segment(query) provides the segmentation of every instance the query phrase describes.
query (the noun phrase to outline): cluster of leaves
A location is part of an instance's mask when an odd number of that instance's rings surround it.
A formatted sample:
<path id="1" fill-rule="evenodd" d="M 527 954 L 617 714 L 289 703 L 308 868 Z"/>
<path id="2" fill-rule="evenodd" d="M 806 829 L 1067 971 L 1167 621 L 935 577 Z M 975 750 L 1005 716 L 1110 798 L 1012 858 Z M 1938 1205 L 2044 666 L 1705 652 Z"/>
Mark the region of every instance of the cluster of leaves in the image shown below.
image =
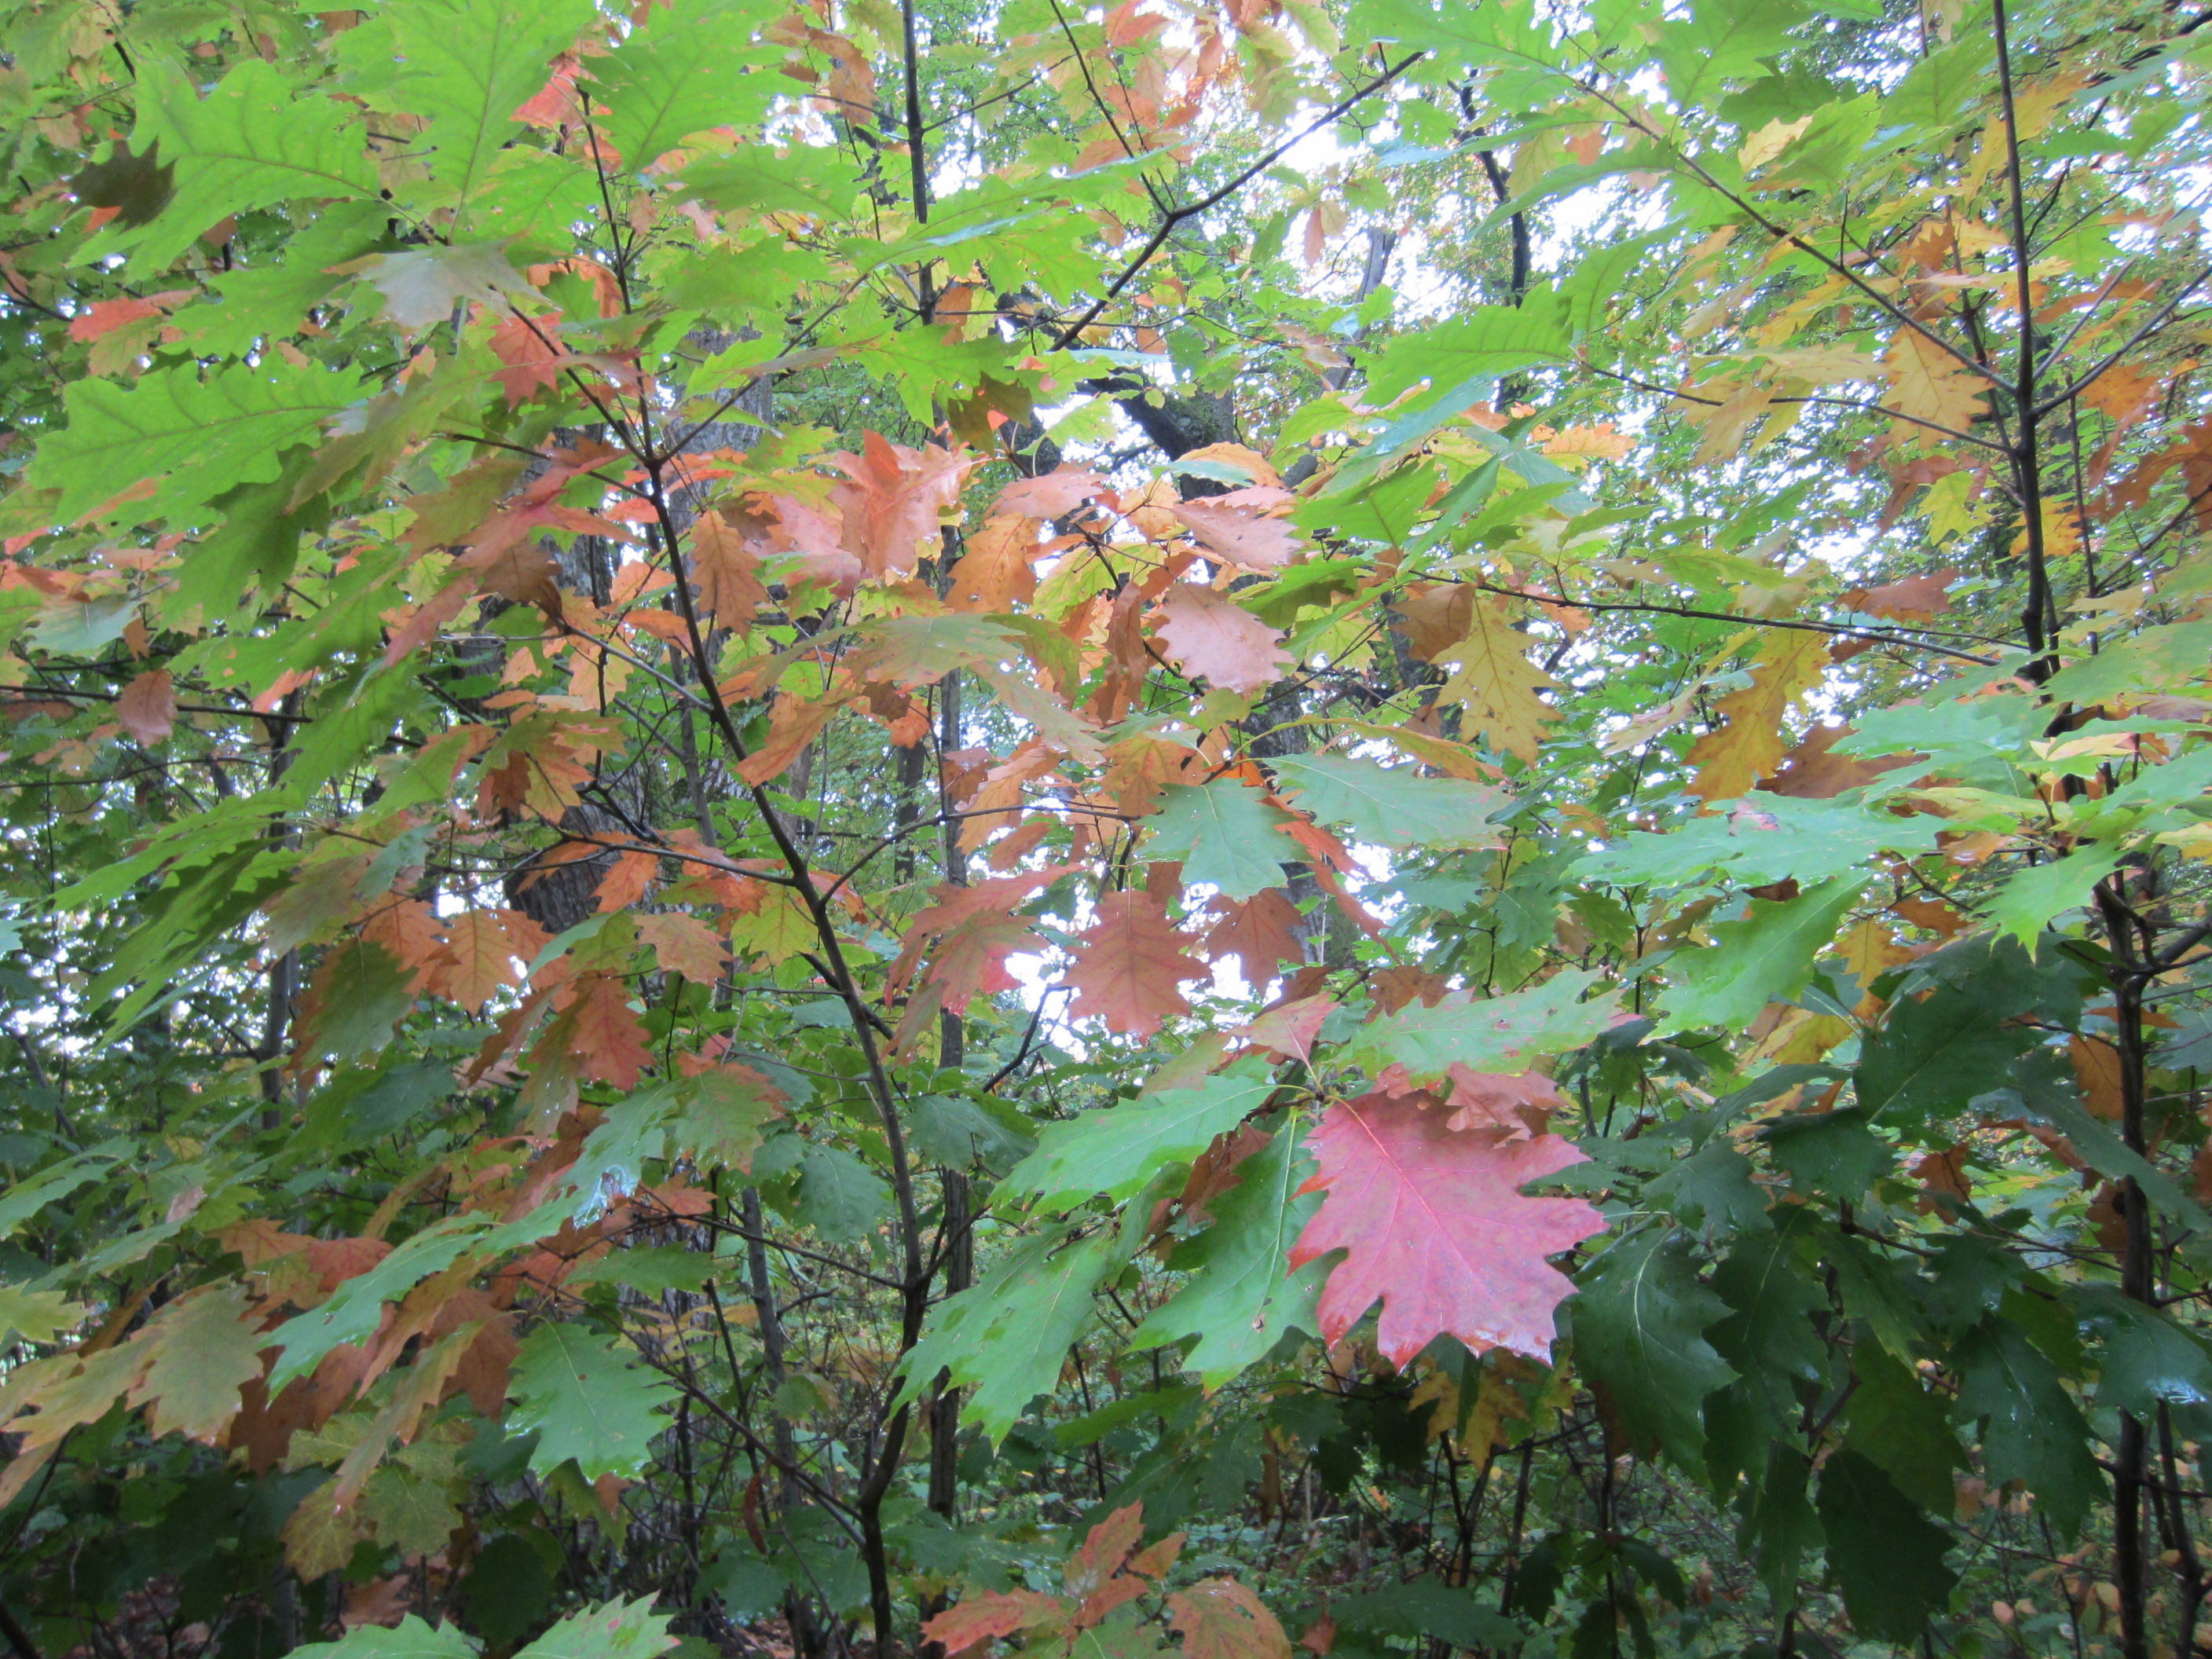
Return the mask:
<path id="1" fill-rule="evenodd" d="M 2205 1641 L 2198 1443 L 2212 1436 L 2208 1328 L 2212 411 L 2202 386 L 2204 21 L 2145 0 L 1691 0 L 936 3 L 390 0 L 358 12 L 27 0 L 4 7 L 11 231 L 0 256 L 0 659 L 9 1067 L 0 1098 L 0 1632 L 18 1655 L 607 1656 L 771 1641 L 813 1656 L 908 1647 L 1289 1659 L 1288 1616 L 1313 1654 L 1900 1644 L 2184 1654 Z"/>

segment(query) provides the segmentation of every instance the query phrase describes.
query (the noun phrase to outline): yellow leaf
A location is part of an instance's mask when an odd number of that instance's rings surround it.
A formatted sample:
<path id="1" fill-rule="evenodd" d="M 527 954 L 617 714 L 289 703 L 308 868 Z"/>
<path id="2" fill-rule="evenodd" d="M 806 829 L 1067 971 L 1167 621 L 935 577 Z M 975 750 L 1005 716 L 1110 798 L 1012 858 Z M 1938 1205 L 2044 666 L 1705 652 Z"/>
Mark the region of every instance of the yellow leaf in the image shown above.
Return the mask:
<path id="1" fill-rule="evenodd" d="M 1716 707 L 1723 723 L 1693 744 L 1687 758 L 1699 769 L 1689 789 L 1705 800 L 1738 798 L 1773 771 L 1787 751 L 1780 726 L 1791 702 L 1820 683 L 1828 659 L 1825 635 L 1806 630 L 1775 630 L 1762 648 L 1752 668 L 1752 684 L 1720 698 Z"/>
<path id="2" fill-rule="evenodd" d="M 1739 163 L 1747 173 L 1754 171 L 1777 158 L 1810 126 L 1813 117 L 1808 115 L 1794 121 L 1778 119 L 1770 122 L 1751 135 L 1739 152 Z"/>
<path id="3" fill-rule="evenodd" d="M 1956 432 L 1965 432 L 1983 411 L 1986 383 L 1961 368 L 1940 345 L 1915 331 L 1901 331 L 1883 359 L 1883 370 L 1891 383 L 1890 405 L 1901 414 Z"/>
<path id="4" fill-rule="evenodd" d="M 1511 626 L 1504 611 L 1487 598 L 1480 598 L 1470 607 L 1469 631 L 1460 641 L 1437 654 L 1436 662 L 1456 669 L 1440 692 L 1441 699 L 1459 703 L 1494 748 L 1533 763 L 1547 724 L 1559 716 L 1538 694 L 1559 684 L 1530 663 L 1525 653 L 1526 640 Z"/>

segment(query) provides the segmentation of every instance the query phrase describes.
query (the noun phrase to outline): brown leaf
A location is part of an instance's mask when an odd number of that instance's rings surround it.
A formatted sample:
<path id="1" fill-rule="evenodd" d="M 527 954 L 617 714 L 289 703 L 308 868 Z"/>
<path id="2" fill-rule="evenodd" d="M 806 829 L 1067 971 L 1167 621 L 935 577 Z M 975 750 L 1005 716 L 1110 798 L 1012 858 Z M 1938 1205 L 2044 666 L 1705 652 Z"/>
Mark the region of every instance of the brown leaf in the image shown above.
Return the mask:
<path id="1" fill-rule="evenodd" d="M 999 513 L 988 519 L 982 528 L 966 537 L 963 554 L 953 568 L 946 599 L 954 609 L 974 613 L 1006 612 L 1035 597 L 1036 584 L 1033 562 L 1048 550 L 1037 540 L 1038 520 L 1029 517 Z"/>
<path id="2" fill-rule="evenodd" d="M 1455 1132 L 1488 1133 L 1510 1139 L 1523 1139 L 1547 1133 L 1551 1115 L 1567 1104 L 1551 1079 L 1535 1073 L 1494 1073 L 1476 1072 L 1455 1063 L 1449 1068 L 1450 1114 L 1447 1126 Z"/>
<path id="3" fill-rule="evenodd" d="M 1159 901 L 1142 892 L 1121 891 L 1101 896 L 1095 921 L 1081 935 L 1066 982 L 1077 992 L 1067 1010 L 1073 1018 L 1098 1015 L 1110 1030 L 1148 1038 L 1157 1031 L 1164 1016 L 1190 1012 L 1190 1006 L 1176 988 L 1180 981 L 1208 977 L 1208 969 L 1183 949 L 1194 940 L 1172 927 Z"/>
<path id="4" fill-rule="evenodd" d="M 747 628 L 769 594 L 758 574 L 762 550 L 772 547 L 775 521 L 765 513 L 741 506 L 727 516 L 714 510 L 701 514 L 691 528 L 691 574 L 698 590 L 700 607 L 724 628 L 740 631 Z"/>
<path id="5" fill-rule="evenodd" d="M 1954 567 L 1941 570 L 1916 574 L 1895 582 L 1852 590 L 1844 596 L 1844 604 L 1863 613 L 1899 620 L 1909 620 L 1938 614 L 1950 605 L 1947 587 L 1958 580 L 1960 573 Z"/>
<path id="6" fill-rule="evenodd" d="M 1738 799 L 1775 769 L 1785 754 L 1779 728 L 1793 701 L 1820 684 L 1827 665 L 1825 635 L 1805 630 L 1776 630 L 1762 647 L 1752 667 L 1752 684 L 1722 697 L 1715 706 L 1723 723 L 1692 744 L 1686 758 L 1699 768 L 1689 791 L 1707 800 Z"/>
<path id="7" fill-rule="evenodd" d="M 1842 756 L 1832 753 L 1832 746 L 1852 732 L 1851 726 L 1824 724 L 1815 726 L 1783 759 L 1773 774 L 1758 785 L 1759 789 L 1796 799 L 1832 799 L 1845 791 L 1871 783 L 1887 772 L 1910 763 L 1915 757 L 1902 754 L 1872 757 Z"/>
<path id="8" fill-rule="evenodd" d="M 1275 978 L 1279 963 L 1304 963 L 1305 949 L 1296 930 L 1304 919 L 1284 889 L 1267 889 L 1242 903 L 1217 896 L 1209 907 L 1221 916 L 1206 933 L 1202 948 L 1211 958 L 1234 957 L 1248 986 L 1260 990 Z"/>
<path id="9" fill-rule="evenodd" d="M 2068 1053 L 2085 1103 L 2096 1116 L 2112 1121 L 2119 1121 L 2125 1115 L 2123 1060 L 2117 1048 L 2100 1038 L 2076 1034 L 2069 1037 Z"/>
<path id="10" fill-rule="evenodd" d="M 165 669 L 155 669 L 135 677 L 123 690 L 114 704 L 117 718 L 131 737 L 142 744 L 149 746 L 167 738 L 173 726 L 177 713 L 171 672 Z"/>
<path id="11" fill-rule="evenodd" d="M 1225 495 L 1213 499 L 1182 502 L 1168 508 L 1192 531 L 1207 551 L 1241 568 L 1261 573 L 1293 563 L 1305 549 L 1294 530 L 1284 520 L 1265 516 L 1255 508 Z"/>

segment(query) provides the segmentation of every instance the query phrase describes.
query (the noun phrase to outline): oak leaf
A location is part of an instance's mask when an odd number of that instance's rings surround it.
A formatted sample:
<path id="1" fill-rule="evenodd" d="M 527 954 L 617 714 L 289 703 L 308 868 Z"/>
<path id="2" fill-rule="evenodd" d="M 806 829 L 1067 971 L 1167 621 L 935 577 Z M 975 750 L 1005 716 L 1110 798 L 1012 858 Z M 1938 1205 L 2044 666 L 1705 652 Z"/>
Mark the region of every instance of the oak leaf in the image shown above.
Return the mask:
<path id="1" fill-rule="evenodd" d="M 1901 331 L 1882 361 L 1883 372 L 1891 383 L 1891 405 L 1905 416 L 1955 433 L 1965 434 L 1984 412 L 1987 383 L 1964 368 L 1939 345 L 1916 331 Z"/>
<path id="2" fill-rule="evenodd" d="M 1033 562 L 1048 550 L 1037 539 L 1037 520 L 1029 517 L 1001 514 L 988 518 L 981 528 L 966 538 L 963 555 L 953 568 L 946 599 L 956 610 L 978 613 L 1006 612 L 1035 597 L 1036 580 Z"/>
<path id="3" fill-rule="evenodd" d="M 1525 1196 L 1522 1186 L 1586 1160 L 1570 1142 L 1548 1133 L 1520 1141 L 1451 1130 L 1441 1113 L 1423 1110 L 1416 1102 L 1377 1093 L 1330 1105 L 1308 1139 L 1319 1170 L 1302 1190 L 1324 1192 L 1324 1205 L 1302 1232 L 1289 1257 L 1293 1267 L 1339 1249 L 1347 1254 L 1330 1273 L 1318 1304 L 1322 1334 L 1333 1346 L 1378 1300 L 1383 1305 L 1376 1335 L 1380 1350 L 1401 1369 L 1438 1334 L 1451 1334 L 1475 1353 L 1500 1346 L 1540 1359 L 1548 1357 L 1556 1307 L 1574 1287 L 1546 1260 L 1604 1229 L 1600 1213 L 1581 1200 Z"/>
<path id="4" fill-rule="evenodd" d="M 830 460 L 849 480 L 834 489 L 830 499 L 842 517 L 842 545 L 871 576 L 902 575 L 913 570 L 924 542 L 935 543 L 943 513 L 957 502 L 962 481 L 974 463 L 971 456 L 932 446 L 917 450 L 892 443 L 876 432 L 866 433 L 861 454 L 838 454 Z"/>
<path id="5" fill-rule="evenodd" d="M 724 628 L 741 631 L 747 628 L 769 593 L 758 574 L 762 549 L 771 544 L 769 520 L 746 507 L 738 507 L 732 517 L 712 511 L 700 514 L 691 529 L 691 574 L 698 590 L 700 607 Z"/>
<path id="6" fill-rule="evenodd" d="M 173 726 L 177 712 L 172 675 L 167 669 L 155 669 L 135 678 L 123 689 L 115 703 L 116 717 L 133 738 L 144 746 L 167 739 Z"/>
<path id="7" fill-rule="evenodd" d="M 1242 504 L 1230 504 L 1228 497 L 1182 502 L 1169 509 L 1191 530 L 1206 550 L 1243 569 L 1258 572 L 1273 570 L 1295 562 L 1304 548 L 1291 525 Z"/>
<path id="8" fill-rule="evenodd" d="M 431 988 L 465 1008 L 480 1008 L 496 991 L 520 982 L 521 967 L 534 958 L 547 941 L 542 930 L 523 913 L 507 909 L 466 911 L 447 918 L 445 957 Z"/>
<path id="9" fill-rule="evenodd" d="M 1247 985 L 1258 989 L 1274 979 L 1279 964 L 1304 963 L 1304 946 L 1297 930 L 1304 919 L 1283 888 L 1267 889 L 1243 903 L 1217 896 L 1208 907 L 1219 916 L 1205 936 L 1203 949 L 1213 960 L 1233 957 Z"/>
<path id="10" fill-rule="evenodd" d="M 1077 992 L 1067 1010 L 1071 1017 L 1100 1016 L 1110 1030 L 1147 1038 L 1155 1033 L 1164 1016 L 1190 1012 L 1190 1006 L 1176 988 L 1180 981 L 1207 977 L 1206 965 L 1184 951 L 1191 939 L 1171 927 L 1160 901 L 1144 892 L 1121 891 L 1102 896 L 1095 921 L 1082 934 L 1066 981 Z"/>
<path id="11" fill-rule="evenodd" d="M 714 985 L 721 979 L 727 960 L 727 952 L 717 932 L 697 915 L 672 911 L 637 917 L 636 925 L 640 940 L 653 948 L 662 971 L 675 973 L 696 984 Z"/>
<path id="12" fill-rule="evenodd" d="M 1948 586 L 1958 580 L 1960 573 L 1954 567 L 1940 570 L 1917 574 L 1893 582 L 1851 590 L 1844 596 L 1844 602 L 1856 610 L 1869 615 L 1905 621 L 1938 614 L 1950 605 Z"/>
<path id="13" fill-rule="evenodd" d="M 1182 1638 L 1184 1659 L 1291 1659 L 1290 1643 L 1283 1627 L 1249 1587 L 1237 1580 L 1208 1577 L 1167 1598 L 1170 1626 Z"/>
<path id="14" fill-rule="evenodd" d="M 1157 635 L 1170 658 L 1188 675 L 1234 692 L 1255 693 L 1273 683 L 1291 663 L 1291 654 L 1281 647 L 1282 634 L 1262 623 L 1226 595 L 1207 587 L 1185 582 L 1172 589 L 1158 608 Z"/>
<path id="15" fill-rule="evenodd" d="M 1476 599 L 1468 607 L 1468 631 L 1461 640 L 1437 653 L 1435 661 L 1455 670 L 1439 693 L 1440 700 L 1460 702 L 1494 749 L 1533 763 L 1547 725 L 1559 716 L 1538 694 L 1558 683 L 1531 663 L 1526 653 L 1528 640 L 1512 627 L 1504 611 L 1486 599 Z"/>
<path id="16" fill-rule="evenodd" d="M 991 509 L 992 514 L 1048 520 L 1060 519 L 1105 489 L 1099 474 L 1086 469 L 1064 466 L 1033 477 L 1015 479 L 1002 488 Z"/>
<path id="17" fill-rule="evenodd" d="M 1793 701 L 1820 684 L 1828 662 L 1826 635 L 1805 630 L 1786 629 L 1771 634 L 1753 665 L 1751 684 L 1720 698 L 1715 706 L 1723 723 L 1692 744 L 1686 758 L 1698 768 L 1689 791 L 1707 800 L 1736 799 L 1773 772 L 1785 753 L 1780 726 Z"/>

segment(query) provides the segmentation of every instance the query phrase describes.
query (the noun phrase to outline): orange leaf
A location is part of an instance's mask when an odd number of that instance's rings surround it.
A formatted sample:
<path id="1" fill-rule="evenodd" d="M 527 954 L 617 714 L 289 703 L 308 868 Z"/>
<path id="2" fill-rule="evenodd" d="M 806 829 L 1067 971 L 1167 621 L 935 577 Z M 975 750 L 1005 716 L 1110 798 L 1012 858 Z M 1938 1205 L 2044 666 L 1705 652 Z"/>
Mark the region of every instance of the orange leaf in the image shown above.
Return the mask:
<path id="1" fill-rule="evenodd" d="M 871 576 L 902 575 L 912 570 L 925 543 L 935 545 L 943 512 L 957 502 L 961 483 L 974 461 L 959 452 L 930 446 L 918 450 L 891 443 L 878 433 L 867 433 L 860 455 L 843 453 L 830 459 L 850 482 L 838 486 L 830 498 L 842 517 L 842 545 Z"/>
<path id="2" fill-rule="evenodd" d="M 653 949 L 663 972 L 676 973 L 696 983 L 710 986 L 720 981 L 729 956 L 720 937 L 700 917 L 682 912 L 665 912 L 637 918 L 638 938 Z"/>
<path id="3" fill-rule="evenodd" d="M 715 512 L 702 513 L 691 528 L 692 576 L 698 588 L 700 607 L 725 628 L 740 631 L 749 626 L 768 592 L 758 575 L 761 553 L 771 546 L 769 518 L 749 508 L 738 508 L 734 518 Z"/>
<path id="4" fill-rule="evenodd" d="M 1170 1626 L 1182 1637 L 1183 1659 L 1291 1659 L 1290 1643 L 1280 1624 L 1249 1587 L 1236 1580 L 1212 1578 L 1199 1581 L 1186 1590 L 1167 1597 Z"/>

